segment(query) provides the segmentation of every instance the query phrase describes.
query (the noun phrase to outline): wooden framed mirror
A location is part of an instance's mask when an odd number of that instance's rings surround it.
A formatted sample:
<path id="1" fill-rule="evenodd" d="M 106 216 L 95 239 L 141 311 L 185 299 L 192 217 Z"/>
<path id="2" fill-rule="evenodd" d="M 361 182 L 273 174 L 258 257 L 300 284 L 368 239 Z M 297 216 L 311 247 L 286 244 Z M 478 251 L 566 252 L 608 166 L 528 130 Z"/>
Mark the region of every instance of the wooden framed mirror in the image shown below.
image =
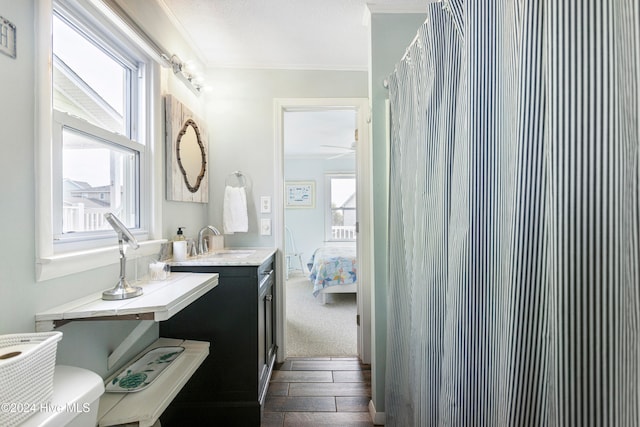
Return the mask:
<path id="1" fill-rule="evenodd" d="M 190 192 L 194 193 L 197 192 L 205 175 L 207 162 L 205 148 L 197 124 L 192 119 L 188 119 L 184 124 L 177 137 L 176 146 L 176 150 L 177 162 L 184 179 L 185 184 Z"/>
<path id="2" fill-rule="evenodd" d="M 165 100 L 166 140 L 166 162 L 167 200 L 198 202 L 203 203 L 208 203 L 208 148 L 205 130 L 201 122 L 194 117 L 190 110 L 171 95 L 166 95 Z"/>

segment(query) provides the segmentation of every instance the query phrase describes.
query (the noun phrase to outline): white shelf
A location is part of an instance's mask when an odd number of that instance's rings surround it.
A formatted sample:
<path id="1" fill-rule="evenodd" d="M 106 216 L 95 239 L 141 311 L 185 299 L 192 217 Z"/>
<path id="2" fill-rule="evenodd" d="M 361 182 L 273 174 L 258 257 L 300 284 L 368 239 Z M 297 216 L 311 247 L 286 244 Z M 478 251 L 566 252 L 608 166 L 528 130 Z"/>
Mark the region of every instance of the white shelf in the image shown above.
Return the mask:
<path id="1" fill-rule="evenodd" d="M 161 338 L 140 353 L 133 361 L 154 348 L 166 346 L 181 346 L 185 348 L 184 352 L 166 368 L 164 372 L 149 386 L 142 391 L 127 393 L 106 393 L 101 397 L 98 415 L 98 426 L 103 427 L 131 423 L 144 427 L 152 426 L 197 369 L 209 353 L 209 343 L 176 339 Z M 109 377 L 105 383 L 107 384 L 120 372 L 116 372 L 113 376 Z"/>
<path id="2" fill-rule="evenodd" d="M 102 300 L 102 291 L 87 297 L 81 298 L 35 315 L 36 331 L 50 331 L 70 321 L 83 320 L 145 320 L 162 321 L 168 319 L 207 292 L 218 285 L 218 274 L 188 273 L 172 273 L 169 280 L 134 284 L 143 288 L 143 295 L 135 298 L 111 301 Z"/>

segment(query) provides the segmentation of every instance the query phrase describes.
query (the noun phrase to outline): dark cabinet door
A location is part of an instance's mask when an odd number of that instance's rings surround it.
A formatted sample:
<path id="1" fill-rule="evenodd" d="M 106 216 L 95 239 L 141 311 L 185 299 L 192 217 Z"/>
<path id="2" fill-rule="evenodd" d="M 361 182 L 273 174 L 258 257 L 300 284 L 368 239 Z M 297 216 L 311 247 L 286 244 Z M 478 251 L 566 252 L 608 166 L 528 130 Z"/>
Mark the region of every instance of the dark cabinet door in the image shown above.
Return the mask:
<path id="1" fill-rule="evenodd" d="M 171 318 L 160 323 L 160 336 L 207 341 L 211 343 L 210 354 L 162 415 L 162 424 L 169 427 L 186 425 L 203 426 L 260 426 L 262 408 L 275 358 L 275 294 L 275 262 L 273 256 L 259 266 L 187 266 L 172 267 L 172 271 L 211 272 L 220 274 L 218 286 Z"/>
<path id="2" fill-rule="evenodd" d="M 275 307 L 276 301 L 276 294 L 275 279 L 272 278 L 272 284 L 264 298 L 265 316 L 265 352 L 267 364 L 274 361 L 276 357 L 276 341 L 275 337 L 276 313 Z"/>
<path id="3" fill-rule="evenodd" d="M 259 341 L 258 370 L 260 381 L 260 391 L 259 398 L 261 403 L 263 403 L 268 385 L 269 377 L 275 358 L 274 345 L 273 320 L 274 312 L 273 308 L 274 274 L 274 270 L 264 271 L 263 277 L 260 283 L 258 305 L 258 331 Z"/>
<path id="4" fill-rule="evenodd" d="M 266 359 L 268 360 L 272 357 L 274 348 L 273 319 L 274 312 L 273 309 L 273 287 L 265 297 L 264 299 L 265 313 L 265 349 Z"/>
<path id="5" fill-rule="evenodd" d="M 259 296 L 257 303 L 258 307 L 258 341 L 257 370 L 258 376 L 261 386 L 265 372 L 267 366 L 267 362 L 265 350 L 266 343 L 265 340 L 265 301 L 265 295 L 263 294 Z"/>

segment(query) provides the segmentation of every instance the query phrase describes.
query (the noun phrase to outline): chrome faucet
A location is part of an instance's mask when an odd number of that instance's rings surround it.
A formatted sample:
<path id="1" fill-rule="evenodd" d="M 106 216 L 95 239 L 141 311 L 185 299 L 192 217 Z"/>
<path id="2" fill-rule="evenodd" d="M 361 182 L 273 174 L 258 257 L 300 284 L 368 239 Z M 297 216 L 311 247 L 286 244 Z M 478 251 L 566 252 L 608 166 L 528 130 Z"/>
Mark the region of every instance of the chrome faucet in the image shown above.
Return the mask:
<path id="1" fill-rule="evenodd" d="M 206 227 L 201 228 L 198 234 L 198 253 L 201 254 L 208 252 L 208 248 L 206 243 L 204 240 L 204 235 L 207 230 L 214 234 L 215 235 L 219 235 L 221 234 L 218 229 L 210 225 L 204 226 Z"/>

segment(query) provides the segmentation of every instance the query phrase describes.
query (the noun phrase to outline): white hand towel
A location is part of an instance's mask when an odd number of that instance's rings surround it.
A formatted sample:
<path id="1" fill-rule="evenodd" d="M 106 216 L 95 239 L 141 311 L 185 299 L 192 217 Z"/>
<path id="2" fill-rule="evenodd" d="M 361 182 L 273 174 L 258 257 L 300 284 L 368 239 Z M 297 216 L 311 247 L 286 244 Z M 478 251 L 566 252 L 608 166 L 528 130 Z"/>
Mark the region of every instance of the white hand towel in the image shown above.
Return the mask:
<path id="1" fill-rule="evenodd" d="M 225 190 L 223 208 L 223 222 L 224 234 L 232 234 L 235 232 L 248 232 L 248 217 L 245 187 L 236 187 L 226 186 Z"/>

